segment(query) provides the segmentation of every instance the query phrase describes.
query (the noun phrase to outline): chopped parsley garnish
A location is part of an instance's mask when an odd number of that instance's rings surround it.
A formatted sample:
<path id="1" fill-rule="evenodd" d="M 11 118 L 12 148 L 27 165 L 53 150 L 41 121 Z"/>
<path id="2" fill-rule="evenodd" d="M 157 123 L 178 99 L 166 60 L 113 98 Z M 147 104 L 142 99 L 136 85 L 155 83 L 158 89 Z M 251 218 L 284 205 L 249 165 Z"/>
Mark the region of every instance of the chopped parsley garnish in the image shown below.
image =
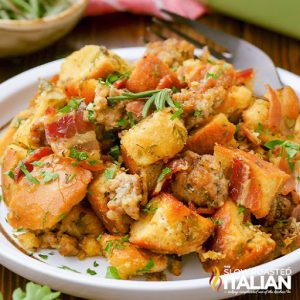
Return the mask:
<path id="1" fill-rule="evenodd" d="M 213 78 L 214 79 L 218 79 L 219 76 L 217 75 L 219 74 L 207 72 L 205 75 L 205 79 Z"/>
<path id="2" fill-rule="evenodd" d="M 93 110 L 89 110 L 87 111 L 88 113 L 88 120 L 92 123 L 96 122 L 95 121 L 95 112 Z"/>
<path id="3" fill-rule="evenodd" d="M 126 235 L 120 239 L 124 242 L 129 242 L 129 237 L 130 236 Z"/>
<path id="4" fill-rule="evenodd" d="M 65 217 L 66 216 L 65 213 L 63 213 L 59 215 L 58 220 L 59 221 L 63 220 Z"/>
<path id="5" fill-rule="evenodd" d="M 177 118 L 181 116 L 181 114 L 185 111 L 181 108 L 179 109 L 173 113 L 172 118 L 171 116 L 171 120 L 175 120 Z"/>
<path id="6" fill-rule="evenodd" d="M 6 172 L 3 174 L 7 175 L 12 179 L 14 179 L 14 174 L 12 170 Z"/>
<path id="7" fill-rule="evenodd" d="M 180 91 L 175 87 L 177 86 L 173 86 L 172 89 L 173 94 L 174 93 L 178 93 Z"/>
<path id="8" fill-rule="evenodd" d="M 70 147 L 70 152 L 69 156 L 72 158 L 74 158 L 78 161 L 82 161 L 87 159 L 88 157 L 88 153 L 83 151 L 78 151 L 74 148 L 76 147 Z"/>
<path id="9" fill-rule="evenodd" d="M 96 239 L 98 241 L 100 241 L 102 239 L 103 233 L 100 233 Z"/>
<path id="10" fill-rule="evenodd" d="M 89 165 L 93 166 L 97 164 L 97 161 L 95 160 L 90 160 L 88 161 Z"/>
<path id="11" fill-rule="evenodd" d="M 33 161 L 35 162 L 31 162 L 31 165 L 39 167 L 41 167 L 45 164 L 41 161 Z"/>
<path id="12" fill-rule="evenodd" d="M 87 189 L 87 191 L 89 195 L 93 195 L 93 193 L 91 189 L 90 188 L 89 186 Z"/>
<path id="13" fill-rule="evenodd" d="M 48 259 L 48 255 L 39 254 L 38 256 L 43 259 L 46 260 Z"/>
<path id="14" fill-rule="evenodd" d="M 119 126 L 124 127 L 126 126 L 126 120 L 123 118 L 119 120 L 118 123 Z"/>
<path id="15" fill-rule="evenodd" d="M 71 182 L 76 176 L 76 174 L 74 171 L 70 176 L 68 175 L 66 182 L 67 180 L 67 183 Z"/>
<path id="16" fill-rule="evenodd" d="M 258 123 L 258 127 L 257 128 L 254 132 L 261 134 L 263 131 L 263 127 L 262 123 Z"/>
<path id="17" fill-rule="evenodd" d="M 213 222 L 217 225 L 222 225 L 223 221 L 218 219 Z"/>
<path id="18" fill-rule="evenodd" d="M 17 228 L 16 232 L 24 232 L 26 230 L 23 228 Z"/>
<path id="19" fill-rule="evenodd" d="M 78 109 L 80 102 L 81 102 L 85 99 L 81 98 L 82 99 L 71 98 L 71 99 L 68 104 L 69 105 L 67 105 L 60 109 L 58 111 L 62 113 L 69 113 L 72 109 L 74 110 Z"/>
<path id="20" fill-rule="evenodd" d="M 121 278 L 118 271 L 116 267 L 112 266 L 108 266 L 110 267 L 107 267 L 106 275 L 105 276 L 106 278 L 115 279 L 121 279 Z"/>
<path id="21" fill-rule="evenodd" d="M 118 158 L 120 154 L 120 150 L 118 145 L 113 146 L 110 150 L 109 153 L 115 160 L 118 160 Z"/>
<path id="22" fill-rule="evenodd" d="M 172 172 L 173 171 L 169 168 L 167 167 L 163 169 L 157 180 L 158 182 L 163 180 L 166 176 Z"/>
<path id="23" fill-rule="evenodd" d="M 112 249 L 113 249 L 113 245 L 111 241 L 107 241 L 106 244 L 104 251 L 109 254 L 110 254 Z"/>
<path id="24" fill-rule="evenodd" d="M 283 156 L 283 151 L 285 150 L 287 154 L 287 160 L 289 167 L 293 172 L 294 168 L 294 163 L 290 160 L 295 157 L 300 150 L 300 145 L 297 144 L 290 141 L 282 140 L 271 140 L 264 144 L 264 146 L 268 149 L 272 150 L 277 146 L 279 146 L 281 150 L 281 151 L 280 155 Z"/>
<path id="25" fill-rule="evenodd" d="M 244 213 L 244 207 L 243 206 L 239 206 L 238 209 L 238 214 Z"/>
<path id="26" fill-rule="evenodd" d="M 44 216 L 42 222 L 42 226 L 44 229 L 46 221 L 46 220 L 49 214 L 49 211 L 47 211 Z"/>
<path id="27" fill-rule="evenodd" d="M 194 111 L 194 116 L 197 117 L 202 116 L 203 113 L 201 113 L 203 112 L 197 109 Z"/>
<path id="28" fill-rule="evenodd" d="M 93 265 L 94 267 L 98 267 L 99 265 L 96 260 L 95 262 L 94 260 Z"/>
<path id="29" fill-rule="evenodd" d="M 39 180 L 32 176 L 30 172 L 29 172 L 26 167 L 22 162 L 20 165 L 20 169 L 25 175 L 27 179 L 28 180 L 35 184 L 40 184 Z"/>
<path id="30" fill-rule="evenodd" d="M 146 206 L 142 209 L 143 212 L 148 213 L 152 211 L 156 211 L 157 209 L 158 208 L 154 208 L 153 209 L 152 204 L 151 202 L 148 202 Z"/>
<path id="31" fill-rule="evenodd" d="M 137 272 L 141 273 L 145 273 L 149 272 L 154 265 L 154 263 L 152 258 L 151 256 L 147 263 L 145 267 L 144 268 L 137 271 Z"/>
<path id="32" fill-rule="evenodd" d="M 57 267 L 64 270 L 68 270 L 76 273 L 80 273 L 80 272 L 67 266 L 64 265 Z"/>
<path id="33" fill-rule="evenodd" d="M 208 57 L 207 62 L 211 64 L 215 64 L 215 61 L 209 58 Z"/>
<path id="34" fill-rule="evenodd" d="M 133 116 L 131 112 L 127 112 L 127 115 L 129 119 L 130 125 L 130 127 L 133 127 L 135 124 Z"/>
<path id="35" fill-rule="evenodd" d="M 114 178 L 116 170 L 116 166 L 114 166 L 114 167 L 110 169 L 106 169 L 104 172 L 105 179 L 109 180 Z"/>
<path id="36" fill-rule="evenodd" d="M 97 272 L 89 268 L 86 270 L 86 272 L 87 274 L 92 275 L 96 275 L 97 273 Z"/>
<path id="37" fill-rule="evenodd" d="M 42 170 L 40 173 L 40 174 L 43 178 L 42 181 L 43 183 L 47 183 L 51 181 L 56 181 L 54 180 L 58 179 L 59 175 L 56 173 L 52 173 L 46 170 Z"/>

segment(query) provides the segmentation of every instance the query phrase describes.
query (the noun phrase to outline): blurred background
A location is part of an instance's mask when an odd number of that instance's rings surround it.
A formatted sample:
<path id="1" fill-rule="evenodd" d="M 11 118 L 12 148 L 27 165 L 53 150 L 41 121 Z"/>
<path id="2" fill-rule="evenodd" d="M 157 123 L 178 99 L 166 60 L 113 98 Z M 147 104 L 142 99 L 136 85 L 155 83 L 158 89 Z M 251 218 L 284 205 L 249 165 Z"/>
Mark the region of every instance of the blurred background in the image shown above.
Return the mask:
<path id="1" fill-rule="evenodd" d="M 160 8 L 165 8 L 179 14 L 240 37 L 256 45 L 268 54 L 278 66 L 300 75 L 300 24 L 299 20 L 300 0 L 201 0 L 89 0 L 0 0 L 0 83 L 17 74 L 31 68 L 66 56 L 72 52 L 88 44 L 104 45 L 109 48 L 116 48 L 145 45 L 146 41 L 153 40 L 154 36 L 147 29 L 151 23 L 152 16 L 167 18 L 160 12 Z M 0 291 L 4 291 L 4 299 L 9 299 L 13 290 L 19 286 L 24 287 L 26 280 L 0 266 Z M 300 274 L 293 277 L 292 294 L 282 295 L 272 295 L 272 299 L 300 299 Z M 252 296 L 248 295 L 237 299 L 271 299 L 271 296 Z M 205 36 L 197 35 L 196 39 L 206 42 Z M 61 299 L 76 299 L 65 295 Z"/>

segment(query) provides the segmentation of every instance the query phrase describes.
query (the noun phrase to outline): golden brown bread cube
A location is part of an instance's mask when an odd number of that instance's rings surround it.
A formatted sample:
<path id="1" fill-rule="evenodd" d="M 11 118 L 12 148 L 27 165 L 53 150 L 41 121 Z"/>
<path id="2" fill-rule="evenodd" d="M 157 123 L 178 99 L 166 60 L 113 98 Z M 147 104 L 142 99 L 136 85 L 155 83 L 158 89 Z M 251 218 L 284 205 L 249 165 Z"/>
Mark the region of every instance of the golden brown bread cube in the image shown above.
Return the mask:
<path id="1" fill-rule="evenodd" d="M 238 149 L 230 149 L 216 144 L 214 154 L 215 158 L 220 162 L 226 174 L 230 177 L 229 192 L 230 197 L 239 204 L 244 206 L 249 209 L 258 218 L 263 218 L 269 213 L 273 200 L 283 184 L 289 179 L 289 175 L 282 171 L 272 164 L 263 160 L 257 156 Z"/>
<path id="2" fill-rule="evenodd" d="M 174 86 L 180 89 L 180 83 L 175 72 L 171 70 L 168 66 L 157 57 L 151 54 L 148 54 L 139 60 L 136 65 L 132 72 L 130 77 L 127 82 L 126 87 L 129 90 L 133 92 L 140 92 L 149 90 L 153 90 L 157 88 L 171 88 Z M 165 80 L 169 83 L 165 86 L 161 86 Z"/>
<path id="3" fill-rule="evenodd" d="M 244 86 L 233 86 L 228 89 L 228 93 L 224 101 L 217 109 L 217 111 L 225 114 L 230 120 L 237 121 L 240 116 L 245 109 L 247 109 L 252 102 L 252 95 L 251 90 Z"/>
<path id="4" fill-rule="evenodd" d="M 89 236 L 85 236 L 81 241 L 79 245 L 81 249 L 84 253 L 84 257 L 91 257 L 98 256 L 102 255 L 102 252 L 101 245 L 99 241 L 93 237 Z"/>
<path id="5" fill-rule="evenodd" d="M 259 264 L 269 259 L 270 256 L 275 248 L 275 242 L 271 239 L 269 235 L 259 230 L 258 226 L 254 226 L 249 222 L 244 222 L 244 214 L 234 202 L 229 199 L 213 216 L 213 220 L 218 223 L 212 244 L 209 249 L 220 254 L 221 258 L 216 257 L 216 259 L 208 259 L 203 264 L 206 271 L 211 272 L 217 267 L 222 274 L 224 271 L 224 267 L 233 271 L 236 269 L 245 269 Z"/>
<path id="6" fill-rule="evenodd" d="M 162 159 L 172 158 L 174 156 L 183 149 L 185 143 L 187 138 L 187 131 L 180 119 L 171 120 L 172 115 L 170 111 L 166 109 L 155 113 L 140 122 L 132 128 L 125 132 L 121 137 L 122 152 L 125 151 L 127 156 L 129 156 L 137 166 L 148 166 Z"/>
<path id="7" fill-rule="evenodd" d="M 156 56 L 166 64 L 170 67 L 181 65 L 184 61 L 193 57 L 195 46 L 191 44 L 184 40 L 179 40 L 172 38 L 162 41 L 156 41 L 148 43 L 146 50 L 146 54 L 151 54 Z"/>
<path id="8" fill-rule="evenodd" d="M 174 176 L 174 178 L 171 182 L 171 188 L 175 197 L 188 203 L 194 203 L 199 206 L 203 207 L 214 208 L 221 206 L 227 198 L 228 190 L 228 181 L 225 177 L 223 171 L 219 162 L 215 160 L 213 156 L 209 155 L 205 155 L 201 156 L 191 151 L 186 151 L 183 158 L 187 163 L 188 169 L 177 172 Z"/>
<path id="9" fill-rule="evenodd" d="M 198 251 L 203 243 L 206 241 L 212 232 L 214 227 L 213 223 L 209 220 L 197 214 L 184 205 L 184 204 L 171 195 L 166 193 L 161 193 L 150 201 L 148 205 L 149 211 L 140 220 L 135 222 L 131 225 L 130 238 L 130 242 L 136 245 L 158 253 L 183 255 L 191 252 Z"/>
<path id="10" fill-rule="evenodd" d="M 128 71 L 128 66 L 126 62 L 116 54 L 102 46 L 92 45 L 87 45 L 79 50 L 74 52 L 66 58 L 61 67 L 59 75 L 59 85 L 68 85 L 72 82 L 78 82 L 85 79 L 100 78 L 106 78 L 110 74 L 116 72 L 123 73 Z"/>
<path id="11" fill-rule="evenodd" d="M 17 236 L 17 238 L 21 245 L 27 250 L 31 251 L 35 251 L 39 248 L 41 243 L 40 240 L 34 233 L 30 232 L 26 232 Z"/>
<path id="12" fill-rule="evenodd" d="M 160 272 L 165 270 L 167 266 L 167 260 L 166 256 L 152 253 L 150 251 L 142 249 L 128 242 L 128 238 L 125 236 L 115 236 L 104 234 L 100 240 L 103 252 L 106 257 L 111 265 L 117 269 L 121 279 L 127 279 L 133 276 L 142 275 L 147 273 L 151 273 Z"/>
<path id="13" fill-rule="evenodd" d="M 124 170 L 120 170 L 116 165 L 110 164 L 107 169 L 113 170 L 115 168 L 115 177 L 108 180 L 104 172 L 97 175 L 90 186 L 90 192 L 88 196 L 89 201 L 97 215 L 103 222 L 108 231 L 112 233 L 127 233 L 129 229 L 129 225 L 133 219 L 139 219 L 139 215 L 140 205 L 145 201 L 144 196 L 143 184 L 139 176 L 135 174 L 135 175 L 126 174 Z"/>
<path id="14" fill-rule="evenodd" d="M 76 166 L 72 166 L 69 159 L 58 157 L 54 155 L 49 155 L 40 160 L 42 166 L 35 166 L 30 174 L 32 177 L 26 176 L 21 177 L 18 182 L 14 183 L 14 192 L 9 203 L 9 211 L 8 220 L 11 226 L 15 228 L 22 228 L 34 230 L 41 230 L 51 228 L 61 220 L 62 216 L 67 214 L 71 209 L 83 199 L 87 192 L 87 187 L 92 178 L 91 172 Z M 53 179 L 46 182 L 43 182 L 47 173 L 54 176 Z M 68 180 L 72 174 L 77 174 L 72 180 Z M 31 179 L 35 177 L 35 182 Z"/>
<path id="15" fill-rule="evenodd" d="M 14 192 L 16 188 L 16 185 L 14 181 L 9 175 L 10 174 L 11 175 L 14 170 L 17 166 L 20 160 L 24 159 L 27 154 L 27 150 L 23 148 L 16 145 L 10 144 L 12 145 L 9 145 L 4 153 L 3 158 L 1 172 L 1 182 L 2 188 L 3 198 L 6 204 L 9 205 L 14 196 Z"/>
<path id="16" fill-rule="evenodd" d="M 218 114 L 206 125 L 198 129 L 188 138 L 187 143 L 187 148 L 199 154 L 213 154 L 215 144 L 226 145 L 234 140 L 235 125 L 229 122 L 227 118 L 224 114 Z"/>

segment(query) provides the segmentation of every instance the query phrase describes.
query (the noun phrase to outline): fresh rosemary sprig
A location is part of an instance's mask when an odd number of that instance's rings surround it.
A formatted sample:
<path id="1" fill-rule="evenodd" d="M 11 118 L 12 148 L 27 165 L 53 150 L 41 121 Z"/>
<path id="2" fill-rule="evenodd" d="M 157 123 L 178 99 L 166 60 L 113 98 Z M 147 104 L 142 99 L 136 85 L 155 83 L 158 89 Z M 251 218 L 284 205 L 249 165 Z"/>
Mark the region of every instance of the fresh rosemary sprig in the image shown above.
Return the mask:
<path id="1" fill-rule="evenodd" d="M 151 97 L 153 95 L 161 91 L 162 90 L 148 90 L 150 91 L 140 92 L 141 93 L 124 92 L 122 95 L 118 96 L 109 97 L 107 98 L 109 102 L 113 104 L 119 101 L 128 100 L 134 99 Z"/>

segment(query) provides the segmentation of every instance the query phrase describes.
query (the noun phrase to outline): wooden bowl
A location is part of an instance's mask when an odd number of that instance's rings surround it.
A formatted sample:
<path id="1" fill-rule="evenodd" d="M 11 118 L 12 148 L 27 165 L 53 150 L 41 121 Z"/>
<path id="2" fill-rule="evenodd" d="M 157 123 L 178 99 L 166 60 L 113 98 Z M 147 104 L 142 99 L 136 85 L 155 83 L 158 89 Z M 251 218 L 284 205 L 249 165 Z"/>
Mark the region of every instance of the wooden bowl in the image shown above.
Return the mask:
<path id="1" fill-rule="evenodd" d="M 88 0 L 76 0 L 69 8 L 56 15 L 34 20 L 0 20 L 0 58 L 11 56 L 24 55 L 36 51 L 53 43 L 71 31 L 80 19 L 86 7 Z"/>

